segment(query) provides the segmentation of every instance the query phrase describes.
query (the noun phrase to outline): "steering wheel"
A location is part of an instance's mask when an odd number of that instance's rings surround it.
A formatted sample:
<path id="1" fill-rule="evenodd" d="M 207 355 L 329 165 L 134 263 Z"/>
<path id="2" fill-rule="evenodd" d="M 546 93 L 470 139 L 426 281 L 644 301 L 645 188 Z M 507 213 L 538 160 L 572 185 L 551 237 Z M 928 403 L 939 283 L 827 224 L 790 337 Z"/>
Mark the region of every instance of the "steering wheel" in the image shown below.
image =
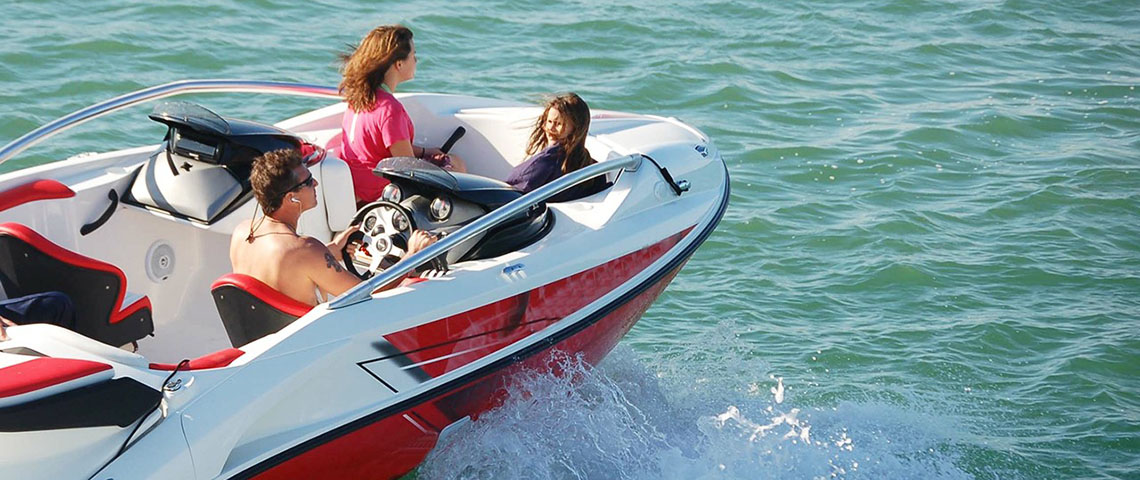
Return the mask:
<path id="1" fill-rule="evenodd" d="M 385 201 L 375 201 L 364 206 L 356 213 L 351 224 L 360 226 L 360 230 L 352 235 L 346 245 L 358 241 L 363 245 L 363 249 L 371 258 L 367 271 L 362 273 L 357 271 L 351 255 L 348 255 L 347 250 L 342 251 L 342 257 L 348 271 L 363 279 L 369 278 L 381 269 L 398 261 L 406 254 L 408 242 L 415 227 L 411 212 L 396 203 Z"/>

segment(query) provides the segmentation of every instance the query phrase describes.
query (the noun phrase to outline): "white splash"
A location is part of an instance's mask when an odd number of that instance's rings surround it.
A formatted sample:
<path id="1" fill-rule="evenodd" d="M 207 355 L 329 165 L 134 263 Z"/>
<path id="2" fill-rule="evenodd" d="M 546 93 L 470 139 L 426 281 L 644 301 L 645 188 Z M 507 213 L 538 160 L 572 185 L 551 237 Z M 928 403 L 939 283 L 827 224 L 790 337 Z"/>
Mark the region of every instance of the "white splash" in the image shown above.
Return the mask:
<path id="1" fill-rule="evenodd" d="M 774 397 L 774 401 L 778 404 L 782 404 L 784 400 L 784 392 L 783 377 L 779 377 L 777 380 L 777 386 L 771 388 L 770 390 Z"/>
<path id="2" fill-rule="evenodd" d="M 777 379 L 771 397 L 755 395 L 758 385 L 754 380 L 725 379 L 703 371 L 661 369 L 651 372 L 630 349 L 619 347 L 599 369 L 592 369 L 573 358 L 562 360 L 562 377 L 527 372 L 511 382 L 504 405 L 459 428 L 431 453 L 416 474 L 416 479 L 626 479 L 881 478 L 972 479 L 955 465 L 956 455 L 946 449 L 947 436 L 937 429 L 938 421 L 926 413 L 911 413 L 896 406 L 842 404 L 829 408 L 784 407 L 784 403 L 795 403 L 795 397 L 787 397 L 782 377 Z M 721 362 L 717 367 L 732 372 L 732 362 Z M 755 371 L 755 363 L 740 371 Z"/>

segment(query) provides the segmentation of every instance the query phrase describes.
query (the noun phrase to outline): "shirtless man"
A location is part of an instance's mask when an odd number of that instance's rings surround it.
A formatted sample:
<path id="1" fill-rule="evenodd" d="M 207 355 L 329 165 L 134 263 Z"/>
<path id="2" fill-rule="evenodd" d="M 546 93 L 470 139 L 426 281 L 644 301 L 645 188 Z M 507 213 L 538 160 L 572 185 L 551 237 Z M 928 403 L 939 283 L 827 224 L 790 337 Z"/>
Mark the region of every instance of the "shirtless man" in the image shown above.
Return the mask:
<path id="1" fill-rule="evenodd" d="M 316 238 L 298 235 L 296 230 L 301 213 L 317 206 L 316 188 L 317 182 L 305 166 L 298 151 L 286 149 L 268 152 L 255 159 L 251 174 L 251 182 L 255 196 L 264 215 L 263 219 L 244 221 L 236 227 L 231 240 L 230 257 L 234 272 L 251 276 L 295 300 L 314 306 L 332 296 L 339 295 L 358 284 L 361 280 L 345 270 L 341 253 L 350 234 L 359 229 L 355 225 L 336 235 L 331 243 L 325 244 Z M 417 229 L 409 240 L 408 256 L 434 243 L 435 238 Z"/>

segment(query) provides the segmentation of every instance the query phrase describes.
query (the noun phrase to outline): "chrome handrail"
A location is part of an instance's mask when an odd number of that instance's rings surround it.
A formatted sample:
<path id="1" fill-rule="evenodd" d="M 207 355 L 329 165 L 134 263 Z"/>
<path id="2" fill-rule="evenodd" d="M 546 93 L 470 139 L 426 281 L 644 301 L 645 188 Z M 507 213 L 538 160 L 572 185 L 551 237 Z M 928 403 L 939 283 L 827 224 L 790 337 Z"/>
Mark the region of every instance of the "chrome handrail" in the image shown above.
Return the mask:
<path id="1" fill-rule="evenodd" d="M 600 175 L 621 169 L 637 170 L 643 158 L 640 154 L 635 154 L 594 164 L 562 176 L 554 181 L 516 199 L 461 228 L 426 248 L 400 261 L 380 274 L 355 286 L 330 302 L 329 309 L 335 309 L 359 303 L 369 299 L 376 290 L 394 282 L 421 265 L 443 254 L 474 236 L 490 229 L 531 207 L 580 183 Z"/>
<path id="2" fill-rule="evenodd" d="M 140 103 L 173 96 L 192 93 L 270 93 L 314 97 L 340 99 L 339 93 L 335 87 L 285 82 L 213 79 L 178 81 L 139 90 L 89 106 L 59 118 L 28 133 L 0 148 L 0 164 L 29 148 L 57 134 L 91 120 Z"/>

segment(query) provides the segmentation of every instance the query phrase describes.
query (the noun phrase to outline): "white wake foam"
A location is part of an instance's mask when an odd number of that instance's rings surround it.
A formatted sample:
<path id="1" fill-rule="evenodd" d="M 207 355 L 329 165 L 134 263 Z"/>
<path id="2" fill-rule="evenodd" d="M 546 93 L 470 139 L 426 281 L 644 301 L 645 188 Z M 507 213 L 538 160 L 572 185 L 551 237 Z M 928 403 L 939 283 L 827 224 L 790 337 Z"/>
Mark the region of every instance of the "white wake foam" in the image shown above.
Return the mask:
<path id="1" fill-rule="evenodd" d="M 465 426 L 438 445 L 416 474 L 419 479 L 628 479 L 874 478 L 965 479 L 973 477 L 955 465 L 959 458 L 936 418 L 891 405 L 843 403 L 831 408 L 796 407 L 794 394 L 787 397 L 783 378 L 770 377 L 770 397 L 754 383 L 743 388 L 726 388 L 732 381 L 698 372 L 672 368 L 663 373 L 650 371 L 631 349 L 620 347 L 597 369 L 592 369 L 573 358 L 562 359 L 565 375 L 523 374 L 511 385 L 506 403 Z"/>

